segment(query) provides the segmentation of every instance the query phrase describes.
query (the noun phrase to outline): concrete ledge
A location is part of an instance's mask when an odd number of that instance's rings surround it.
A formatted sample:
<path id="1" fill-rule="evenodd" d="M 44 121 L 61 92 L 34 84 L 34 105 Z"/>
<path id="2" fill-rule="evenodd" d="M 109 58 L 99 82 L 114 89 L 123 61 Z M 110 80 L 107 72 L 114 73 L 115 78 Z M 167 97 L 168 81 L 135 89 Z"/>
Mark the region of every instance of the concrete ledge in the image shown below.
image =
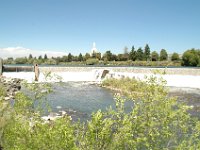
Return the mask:
<path id="1" fill-rule="evenodd" d="M 39 67 L 40 72 L 74 72 L 86 72 L 91 71 L 95 69 L 99 69 L 112 70 L 114 72 L 120 72 L 137 73 L 152 73 L 160 71 L 161 72 L 165 72 L 166 74 L 177 75 L 187 75 L 200 76 L 200 69 L 198 68 L 149 68 L 131 67 Z"/>

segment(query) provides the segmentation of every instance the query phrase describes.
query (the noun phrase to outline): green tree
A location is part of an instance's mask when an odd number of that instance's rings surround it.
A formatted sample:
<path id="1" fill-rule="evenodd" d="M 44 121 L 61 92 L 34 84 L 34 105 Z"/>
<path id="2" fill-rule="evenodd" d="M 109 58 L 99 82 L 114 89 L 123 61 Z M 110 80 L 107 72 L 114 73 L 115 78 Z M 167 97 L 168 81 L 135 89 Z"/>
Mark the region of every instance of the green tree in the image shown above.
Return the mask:
<path id="1" fill-rule="evenodd" d="M 179 55 L 178 53 L 173 53 L 171 57 L 171 61 L 176 61 L 180 60 Z"/>
<path id="2" fill-rule="evenodd" d="M 29 57 L 27 58 L 32 59 L 33 58 L 32 54 L 29 54 Z"/>
<path id="3" fill-rule="evenodd" d="M 154 61 L 158 61 L 159 59 L 159 54 L 155 51 L 154 50 L 151 54 L 151 60 Z"/>
<path id="4" fill-rule="evenodd" d="M 101 53 L 99 53 L 93 52 L 92 54 L 92 58 L 98 58 L 96 59 L 101 60 Z"/>
<path id="5" fill-rule="evenodd" d="M 141 47 L 139 48 L 138 49 L 136 55 L 137 56 L 136 59 L 141 61 L 144 60 L 144 53 Z"/>
<path id="6" fill-rule="evenodd" d="M 89 53 L 86 53 L 85 56 L 85 60 L 89 59 L 91 57 Z"/>
<path id="7" fill-rule="evenodd" d="M 45 54 L 44 57 L 45 60 L 48 59 L 47 54 Z"/>
<path id="8" fill-rule="evenodd" d="M 106 59 L 108 61 L 112 61 L 112 55 L 111 51 L 106 51 L 106 52 L 103 57 L 105 58 L 103 59 Z"/>
<path id="9" fill-rule="evenodd" d="M 190 50 L 185 51 L 182 57 L 182 65 L 185 66 L 200 66 L 200 50 L 192 49 Z"/>
<path id="10" fill-rule="evenodd" d="M 78 57 L 78 61 L 81 61 L 79 62 L 83 61 L 83 57 L 81 53 L 80 53 Z"/>
<path id="11" fill-rule="evenodd" d="M 41 54 L 38 58 L 40 61 L 42 58 Z"/>
<path id="12" fill-rule="evenodd" d="M 118 59 L 116 54 L 112 54 L 112 59 L 113 61 L 117 61 Z"/>
<path id="13" fill-rule="evenodd" d="M 136 53 L 134 46 L 133 45 L 129 55 L 130 59 L 130 60 L 135 61 L 137 56 Z"/>
<path id="14" fill-rule="evenodd" d="M 165 49 L 161 49 L 160 54 L 160 61 L 163 61 L 168 59 L 168 55 L 166 50 Z"/>
<path id="15" fill-rule="evenodd" d="M 72 61 L 72 57 L 73 57 L 71 53 L 69 53 L 68 56 L 68 62 L 71 62 Z"/>
<path id="16" fill-rule="evenodd" d="M 54 58 L 55 62 L 56 60 L 56 65 L 58 65 L 61 61 L 62 63 L 62 58 L 58 56 L 59 57 Z"/>
<path id="17" fill-rule="evenodd" d="M 150 60 L 150 49 L 148 44 L 146 44 L 144 50 L 144 56 L 146 61 Z"/>
<path id="18" fill-rule="evenodd" d="M 57 65 L 58 63 L 57 59 L 54 59 L 50 58 L 46 60 L 48 61 L 44 62 L 49 65 Z"/>
<path id="19" fill-rule="evenodd" d="M 96 58 L 99 60 L 101 60 L 101 53 L 99 52 L 97 53 L 96 54 Z"/>
<path id="20" fill-rule="evenodd" d="M 67 62 L 68 61 L 68 57 L 65 55 L 63 56 L 62 57 L 62 62 Z"/>
<path id="21" fill-rule="evenodd" d="M 13 57 L 10 57 L 8 58 L 3 61 L 5 65 L 6 64 L 13 64 L 14 62 L 14 61 Z"/>
<path id="22" fill-rule="evenodd" d="M 94 51 L 92 54 L 91 52 L 91 57 L 94 58 L 96 58 L 96 53 Z"/>
<path id="23" fill-rule="evenodd" d="M 79 61 L 78 58 L 78 56 L 73 56 L 72 59 L 72 61 L 76 61 L 75 62 Z"/>
<path id="24" fill-rule="evenodd" d="M 16 58 L 15 61 L 16 64 L 26 64 L 27 62 L 27 58 L 25 57 L 18 57 L 20 58 Z"/>

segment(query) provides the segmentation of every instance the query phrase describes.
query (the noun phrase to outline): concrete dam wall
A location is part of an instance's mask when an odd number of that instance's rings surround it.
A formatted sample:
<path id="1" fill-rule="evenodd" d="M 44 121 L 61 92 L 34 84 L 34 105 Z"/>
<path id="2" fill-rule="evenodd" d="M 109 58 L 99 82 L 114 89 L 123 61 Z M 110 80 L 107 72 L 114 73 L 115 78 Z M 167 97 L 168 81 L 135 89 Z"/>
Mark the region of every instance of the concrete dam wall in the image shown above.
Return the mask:
<path id="1" fill-rule="evenodd" d="M 97 70 L 101 69 L 106 70 L 110 70 L 114 72 L 119 72 L 136 73 L 142 73 L 146 74 L 158 72 L 165 72 L 166 74 L 173 75 L 185 75 L 200 76 L 200 69 L 198 68 L 155 68 L 131 67 L 39 67 L 39 70 L 42 72 L 77 72 L 88 72 L 93 70 Z"/>
<path id="2" fill-rule="evenodd" d="M 61 82 L 59 81 L 66 82 L 72 81 L 79 82 L 100 82 L 105 79 L 108 78 L 114 78 L 118 79 L 127 77 L 140 80 L 146 80 L 146 77 L 149 77 L 153 75 L 159 78 L 163 78 L 167 82 L 167 86 L 177 87 L 181 87 L 196 88 L 200 89 L 200 69 L 194 68 L 150 68 L 128 67 L 40 67 L 39 65 L 38 76 L 37 81 L 36 78 L 36 73 L 34 72 L 3 72 L 3 76 L 7 77 L 24 79 L 31 83 L 31 82 L 35 81 L 40 82 Z M 51 72 L 51 77 L 53 78 L 46 78 L 46 74 L 50 74 L 48 73 Z M 158 73 L 165 73 L 164 75 Z"/>

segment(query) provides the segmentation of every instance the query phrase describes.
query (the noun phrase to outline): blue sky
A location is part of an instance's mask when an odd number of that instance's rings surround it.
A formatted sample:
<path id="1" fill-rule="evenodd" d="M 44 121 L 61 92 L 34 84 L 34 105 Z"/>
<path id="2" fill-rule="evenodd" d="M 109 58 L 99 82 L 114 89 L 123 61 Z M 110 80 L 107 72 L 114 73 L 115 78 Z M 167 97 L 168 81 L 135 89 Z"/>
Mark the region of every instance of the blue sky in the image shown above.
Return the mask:
<path id="1" fill-rule="evenodd" d="M 123 53 L 124 46 L 126 46 L 130 49 L 134 44 L 135 48 L 144 47 L 146 43 L 150 45 L 151 51 L 155 50 L 159 52 L 162 48 L 166 49 L 169 53 L 175 52 L 182 53 L 186 50 L 192 48 L 200 48 L 200 0 L 0 0 L 0 49 L 2 50 L 10 47 L 19 49 L 19 47 L 30 50 L 56 52 L 56 51 L 75 54 L 81 53 L 85 54 L 91 50 L 93 42 L 96 42 L 97 49 L 103 53 L 107 50 L 110 50 L 114 53 Z"/>

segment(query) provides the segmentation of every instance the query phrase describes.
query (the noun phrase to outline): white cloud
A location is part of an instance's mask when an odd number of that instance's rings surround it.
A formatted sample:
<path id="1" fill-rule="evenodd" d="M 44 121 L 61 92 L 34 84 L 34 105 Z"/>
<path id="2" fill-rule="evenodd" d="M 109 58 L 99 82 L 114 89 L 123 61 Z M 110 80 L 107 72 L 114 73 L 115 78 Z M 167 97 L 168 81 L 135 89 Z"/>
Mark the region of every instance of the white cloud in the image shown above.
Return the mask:
<path id="1" fill-rule="evenodd" d="M 68 55 L 68 53 L 61 52 L 51 51 L 42 51 L 32 50 L 27 48 L 19 47 L 9 47 L 7 48 L 0 48 L 0 57 L 3 58 L 14 57 L 12 58 L 22 57 L 26 57 L 24 56 L 28 57 L 30 53 L 31 54 L 32 54 L 33 57 L 44 56 L 46 53 L 48 57 L 53 57 L 51 56 L 55 57 L 59 56 Z"/>

